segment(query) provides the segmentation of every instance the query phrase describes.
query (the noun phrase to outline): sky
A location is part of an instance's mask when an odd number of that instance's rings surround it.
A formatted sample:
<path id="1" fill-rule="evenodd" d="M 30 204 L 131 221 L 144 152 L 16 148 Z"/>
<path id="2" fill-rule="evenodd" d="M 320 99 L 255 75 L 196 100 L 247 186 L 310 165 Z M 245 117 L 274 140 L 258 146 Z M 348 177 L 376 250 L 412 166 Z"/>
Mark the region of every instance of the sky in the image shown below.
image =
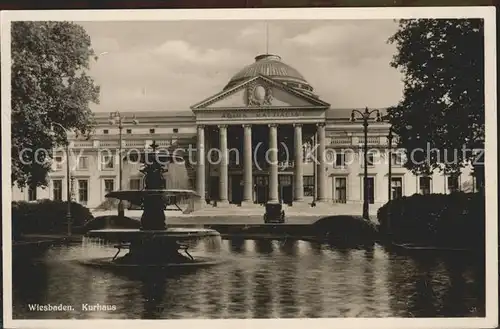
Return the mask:
<path id="1" fill-rule="evenodd" d="M 233 75 L 246 66 L 254 62 L 254 57 L 267 52 L 281 56 L 283 62 L 297 69 L 314 89 L 316 94 L 334 108 L 386 107 L 397 104 L 402 96 L 402 74 L 388 64 L 395 53 L 395 46 L 387 43 L 387 39 L 397 30 L 397 23 L 392 20 L 350 20 L 252 21 L 234 20 L 230 21 L 161 21 L 111 22 L 76 22 L 84 27 L 91 38 L 93 48 L 98 57 L 97 61 L 92 61 L 89 73 L 101 88 L 100 104 L 91 106 L 94 111 L 172 111 L 189 110 L 190 106 L 221 91 Z"/>

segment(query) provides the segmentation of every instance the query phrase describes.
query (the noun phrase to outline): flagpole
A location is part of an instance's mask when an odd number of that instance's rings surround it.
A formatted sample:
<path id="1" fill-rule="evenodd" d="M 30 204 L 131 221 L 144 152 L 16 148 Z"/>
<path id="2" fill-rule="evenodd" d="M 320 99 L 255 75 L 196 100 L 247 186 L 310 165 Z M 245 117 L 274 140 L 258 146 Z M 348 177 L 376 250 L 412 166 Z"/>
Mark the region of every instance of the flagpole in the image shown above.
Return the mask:
<path id="1" fill-rule="evenodd" d="M 269 29 L 268 22 L 266 22 L 266 55 L 269 54 Z"/>

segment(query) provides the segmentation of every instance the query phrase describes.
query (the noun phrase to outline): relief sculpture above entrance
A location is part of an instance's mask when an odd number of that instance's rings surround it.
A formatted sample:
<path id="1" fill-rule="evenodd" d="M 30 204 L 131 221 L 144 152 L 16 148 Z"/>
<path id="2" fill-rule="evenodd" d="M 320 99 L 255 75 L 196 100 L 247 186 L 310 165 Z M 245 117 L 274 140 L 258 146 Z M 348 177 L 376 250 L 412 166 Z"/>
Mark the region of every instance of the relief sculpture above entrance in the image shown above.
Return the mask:
<path id="1" fill-rule="evenodd" d="M 246 92 L 247 104 L 249 106 L 268 106 L 272 104 L 272 88 L 268 85 L 254 82 L 248 85 Z"/>

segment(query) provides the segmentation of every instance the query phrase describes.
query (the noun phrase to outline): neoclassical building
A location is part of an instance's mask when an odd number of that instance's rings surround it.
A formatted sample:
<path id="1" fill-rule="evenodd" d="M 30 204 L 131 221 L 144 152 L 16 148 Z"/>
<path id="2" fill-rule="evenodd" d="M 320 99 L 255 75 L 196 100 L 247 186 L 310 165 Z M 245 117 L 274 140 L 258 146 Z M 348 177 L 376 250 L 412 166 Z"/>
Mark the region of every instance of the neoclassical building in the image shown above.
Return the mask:
<path id="1" fill-rule="evenodd" d="M 316 95 L 313 86 L 297 70 L 283 62 L 279 56 L 264 54 L 256 57 L 255 61 L 235 74 L 220 92 L 205 99 L 183 111 L 141 111 L 121 113 L 124 118 L 122 147 L 124 151 L 149 147 L 154 140 L 162 148 L 195 149 L 194 157 L 189 156 L 185 178 L 171 181 L 169 186 L 194 189 L 209 202 L 215 202 L 218 207 L 234 204 L 243 206 L 270 201 L 278 201 L 291 205 L 310 203 L 314 199 L 321 204 L 348 203 L 361 203 L 363 199 L 363 177 L 364 165 L 362 149 L 364 143 L 362 123 L 350 121 L 352 109 L 335 108 Z M 368 127 L 368 197 L 371 204 L 380 205 L 388 201 L 389 185 L 393 198 L 416 193 L 446 193 L 459 189 L 473 191 L 474 180 L 468 167 L 457 177 L 448 176 L 440 172 L 427 176 L 416 176 L 403 168 L 403 157 L 397 151 L 388 159 L 388 123 L 371 121 Z M 96 113 L 97 127 L 89 140 L 71 137 L 70 178 L 73 199 L 93 209 L 103 203 L 107 192 L 118 189 L 118 128 L 109 122 L 110 113 Z M 66 185 L 65 152 L 57 152 L 47 188 L 21 190 L 13 188 L 13 200 L 59 199 L 67 200 Z M 142 181 L 137 168 L 124 165 L 123 188 L 142 189 Z M 389 160 L 393 169 L 390 181 L 388 175 Z M 138 120 L 137 125 L 132 122 L 133 115 Z M 385 109 L 378 109 L 383 116 Z"/>

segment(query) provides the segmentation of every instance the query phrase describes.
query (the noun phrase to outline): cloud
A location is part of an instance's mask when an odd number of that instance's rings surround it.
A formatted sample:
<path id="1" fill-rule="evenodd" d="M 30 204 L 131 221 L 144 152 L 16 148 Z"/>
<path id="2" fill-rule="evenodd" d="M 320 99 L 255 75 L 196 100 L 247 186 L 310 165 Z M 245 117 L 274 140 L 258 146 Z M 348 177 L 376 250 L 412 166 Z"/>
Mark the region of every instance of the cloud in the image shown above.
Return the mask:
<path id="1" fill-rule="evenodd" d="M 104 52 L 111 52 L 118 51 L 120 50 L 120 46 L 118 40 L 114 38 L 108 37 L 96 37 L 91 40 L 92 47 L 96 53 L 97 54 Z"/>
<path id="2" fill-rule="evenodd" d="M 99 25 L 90 22 L 86 23 L 95 51 L 109 53 L 92 64 L 90 73 L 102 88 L 100 104 L 92 107 L 96 111 L 127 110 L 189 110 L 190 106 L 220 91 L 234 74 L 254 61 L 254 57 L 266 51 L 266 21 L 225 22 L 176 22 L 148 24 L 141 22 Z M 389 21 L 270 21 L 269 26 L 269 52 L 279 54 L 284 62 L 300 71 L 313 87 L 318 95 L 334 107 L 373 107 L 393 105 L 401 98 L 401 77 L 397 71 L 388 66 L 394 49 L 385 42 L 398 26 Z"/>
<path id="3" fill-rule="evenodd" d="M 204 49 L 200 47 L 196 47 L 183 40 L 170 40 L 165 42 L 156 49 L 155 48 L 154 53 L 171 58 L 197 64 L 206 65 L 220 62 L 231 61 L 236 54 L 233 50 L 223 48 L 219 49 Z"/>
<path id="4" fill-rule="evenodd" d="M 240 38 L 244 38 L 251 37 L 264 34 L 263 33 L 263 29 L 259 28 L 255 25 L 242 29 L 238 34 Z"/>
<path id="5" fill-rule="evenodd" d="M 382 21 L 362 21 L 358 22 L 354 21 L 344 22 L 319 26 L 285 39 L 283 43 L 287 46 L 301 52 L 309 52 L 314 48 L 314 56 L 328 55 L 337 59 L 343 65 L 355 65 L 367 58 L 391 57 L 394 52 L 395 46 L 387 44 L 387 40 L 396 30 L 397 25 L 393 21 L 384 20 Z"/>

